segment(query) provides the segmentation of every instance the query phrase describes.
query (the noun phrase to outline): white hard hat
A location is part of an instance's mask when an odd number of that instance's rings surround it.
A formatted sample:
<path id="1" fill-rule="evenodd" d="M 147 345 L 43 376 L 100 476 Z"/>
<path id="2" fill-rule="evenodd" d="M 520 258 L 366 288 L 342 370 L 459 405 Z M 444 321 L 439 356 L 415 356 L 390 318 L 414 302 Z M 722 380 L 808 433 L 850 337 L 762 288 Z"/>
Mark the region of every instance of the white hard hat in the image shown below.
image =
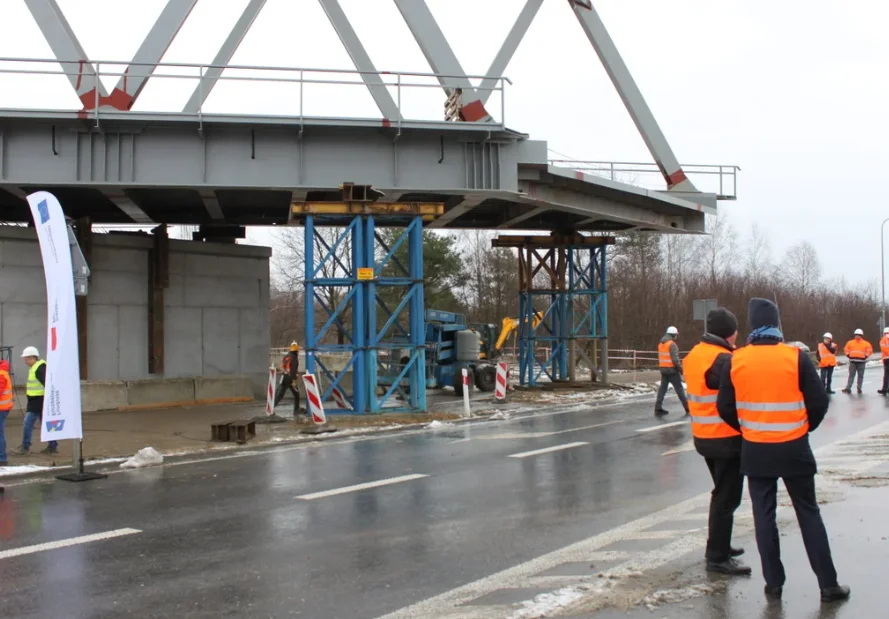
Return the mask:
<path id="1" fill-rule="evenodd" d="M 864 335 L 863 330 L 859 328 L 854 331 L 854 335 L 858 336 L 859 335 Z"/>
<path id="2" fill-rule="evenodd" d="M 884 335 L 885 334 L 889 333 L 889 327 L 885 327 L 883 330 Z"/>
<path id="3" fill-rule="evenodd" d="M 39 352 L 37 348 L 33 346 L 27 346 L 23 351 L 21 356 L 22 358 L 31 357 L 35 357 L 39 358 Z"/>
<path id="4" fill-rule="evenodd" d="M 672 335 L 678 335 L 678 329 L 674 326 L 669 326 L 666 331 L 667 334 Z"/>
<path id="5" fill-rule="evenodd" d="M 833 337 L 831 333 L 830 332 L 826 332 L 823 336 L 824 339 L 833 339 Z"/>

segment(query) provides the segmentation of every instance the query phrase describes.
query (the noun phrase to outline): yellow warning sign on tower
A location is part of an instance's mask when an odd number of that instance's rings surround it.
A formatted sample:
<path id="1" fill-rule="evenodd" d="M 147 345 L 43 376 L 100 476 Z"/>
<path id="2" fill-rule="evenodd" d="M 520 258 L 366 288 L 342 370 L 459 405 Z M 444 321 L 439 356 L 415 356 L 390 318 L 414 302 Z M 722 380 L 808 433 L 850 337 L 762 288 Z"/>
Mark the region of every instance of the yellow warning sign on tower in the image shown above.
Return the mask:
<path id="1" fill-rule="evenodd" d="M 358 268 L 358 281 L 370 281 L 374 280 L 374 268 Z"/>

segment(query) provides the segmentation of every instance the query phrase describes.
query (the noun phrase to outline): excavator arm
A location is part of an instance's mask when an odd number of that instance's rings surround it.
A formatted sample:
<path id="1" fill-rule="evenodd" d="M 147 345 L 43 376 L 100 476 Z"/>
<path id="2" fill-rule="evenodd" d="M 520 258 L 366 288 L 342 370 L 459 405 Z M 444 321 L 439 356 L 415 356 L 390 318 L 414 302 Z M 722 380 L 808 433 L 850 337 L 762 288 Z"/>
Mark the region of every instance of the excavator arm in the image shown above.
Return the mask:
<path id="1" fill-rule="evenodd" d="M 500 334 L 495 344 L 495 350 L 499 351 L 503 346 L 512 334 L 519 326 L 519 320 L 515 318 L 505 317 L 502 321 Z M 536 329 L 540 323 L 543 317 L 540 312 L 535 312 L 532 322 L 532 329 Z"/>

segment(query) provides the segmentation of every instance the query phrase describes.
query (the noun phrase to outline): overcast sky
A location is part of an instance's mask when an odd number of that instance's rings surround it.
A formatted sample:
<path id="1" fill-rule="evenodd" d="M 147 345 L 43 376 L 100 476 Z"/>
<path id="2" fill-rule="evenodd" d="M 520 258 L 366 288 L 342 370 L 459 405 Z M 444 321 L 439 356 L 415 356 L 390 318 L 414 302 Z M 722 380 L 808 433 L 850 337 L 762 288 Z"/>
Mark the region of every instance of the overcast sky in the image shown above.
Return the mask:
<path id="1" fill-rule="evenodd" d="M 872 0 L 593 0 L 681 163 L 741 165 L 738 202 L 722 203 L 721 209 L 742 232 L 754 221 L 769 231 L 775 255 L 797 241 L 810 240 L 819 249 L 826 275 L 858 281 L 880 278 L 879 225 L 889 214 L 889 202 L 883 190 L 889 168 L 889 3 Z M 579 160 L 652 161 L 650 156 L 565 0 L 547 0 L 505 74 L 515 83 L 506 93 L 506 121 L 510 127 L 548 141 L 551 149 Z M 351 69 L 352 64 L 316 0 L 269 0 L 232 61 L 236 64 Z M 129 60 L 151 26 L 166 0 L 57 0 L 91 59 Z M 484 74 L 525 0 L 427 0 L 467 73 Z M 340 0 L 379 70 L 429 72 L 429 67 L 391 0 Z M 248 0 L 201 0 L 164 59 L 169 62 L 209 63 Z M 272 84 L 257 91 L 239 82 L 220 83 L 207 102 L 207 111 L 293 114 L 296 86 Z M 0 57 L 52 57 L 51 51 L 21 0 L 0 0 Z M 26 79 L 0 76 L 0 107 L 76 108 L 78 103 L 68 83 L 58 78 Z M 306 90 L 306 114 L 380 116 L 363 87 L 315 88 Z M 195 85 L 180 80 L 150 81 L 135 109 L 180 111 Z M 403 94 L 407 116 L 439 118 L 442 92 L 427 89 Z"/>

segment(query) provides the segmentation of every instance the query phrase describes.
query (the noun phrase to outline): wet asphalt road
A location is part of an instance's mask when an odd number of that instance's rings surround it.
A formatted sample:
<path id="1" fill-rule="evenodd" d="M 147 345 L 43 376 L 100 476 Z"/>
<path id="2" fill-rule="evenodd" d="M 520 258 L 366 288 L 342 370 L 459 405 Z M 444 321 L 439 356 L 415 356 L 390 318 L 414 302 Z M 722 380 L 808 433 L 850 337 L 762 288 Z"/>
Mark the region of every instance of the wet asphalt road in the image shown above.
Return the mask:
<path id="1" fill-rule="evenodd" d="M 113 475 L 105 480 L 79 484 L 53 482 L 10 486 L 0 504 L 0 598 L 5 618 L 246 617 L 375 618 L 709 491 L 710 479 L 700 457 L 692 451 L 661 455 L 687 445 L 691 437 L 687 423 L 641 432 L 680 419 L 675 413 L 661 423 L 653 419 L 650 398 L 618 405 L 563 412 L 553 409 L 532 417 L 334 443 L 261 450 L 251 454 Z M 875 394 L 877 371 L 869 370 L 865 396 L 835 396 L 828 419 L 811 438 L 815 447 L 889 419 L 889 402 Z M 3 551 L 127 528 L 141 531 L 115 538 L 9 557 Z M 357 484 L 378 482 L 413 475 L 418 477 L 373 488 L 339 494 L 322 494 Z"/>

